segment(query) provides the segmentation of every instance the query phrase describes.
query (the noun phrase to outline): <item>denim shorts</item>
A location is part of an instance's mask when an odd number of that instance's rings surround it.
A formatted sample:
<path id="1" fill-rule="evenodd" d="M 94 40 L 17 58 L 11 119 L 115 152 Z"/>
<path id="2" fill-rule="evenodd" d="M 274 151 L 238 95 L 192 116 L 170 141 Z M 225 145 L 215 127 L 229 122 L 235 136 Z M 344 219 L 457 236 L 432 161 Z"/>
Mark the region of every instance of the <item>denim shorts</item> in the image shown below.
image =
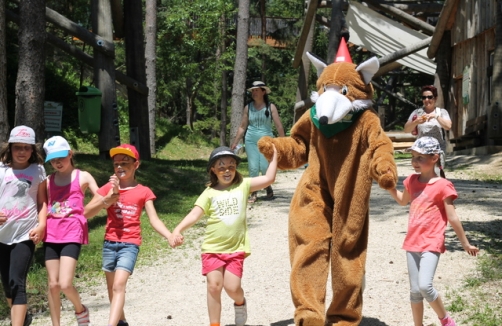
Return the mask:
<path id="1" fill-rule="evenodd" d="M 124 270 L 132 274 L 134 269 L 137 258 L 139 251 L 139 246 L 131 243 L 110 241 L 106 240 L 104 242 L 102 256 L 102 269 L 106 272 L 114 272 L 117 270 Z"/>

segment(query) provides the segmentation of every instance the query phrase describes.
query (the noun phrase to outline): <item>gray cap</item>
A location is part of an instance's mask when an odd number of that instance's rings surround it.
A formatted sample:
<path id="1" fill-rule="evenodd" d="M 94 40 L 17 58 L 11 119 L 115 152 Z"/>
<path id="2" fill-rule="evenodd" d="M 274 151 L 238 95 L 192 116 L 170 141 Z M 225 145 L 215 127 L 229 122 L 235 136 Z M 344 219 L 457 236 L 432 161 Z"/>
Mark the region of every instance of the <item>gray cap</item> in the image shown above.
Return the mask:
<path id="1" fill-rule="evenodd" d="M 230 148 L 225 146 L 222 146 L 215 149 L 211 152 L 207 168 L 208 173 L 210 169 L 216 160 L 222 157 L 227 156 L 233 157 L 236 161 L 238 165 L 239 164 L 241 160 L 241 158 L 233 152 Z"/>
<path id="2" fill-rule="evenodd" d="M 415 151 L 421 154 L 442 154 L 443 152 L 437 139 L 433 137 L 428 136 L 425 136 L 418 138 L 414 143 L 412 147 L 408 148 L 406 151 L 408 152 Z"/>

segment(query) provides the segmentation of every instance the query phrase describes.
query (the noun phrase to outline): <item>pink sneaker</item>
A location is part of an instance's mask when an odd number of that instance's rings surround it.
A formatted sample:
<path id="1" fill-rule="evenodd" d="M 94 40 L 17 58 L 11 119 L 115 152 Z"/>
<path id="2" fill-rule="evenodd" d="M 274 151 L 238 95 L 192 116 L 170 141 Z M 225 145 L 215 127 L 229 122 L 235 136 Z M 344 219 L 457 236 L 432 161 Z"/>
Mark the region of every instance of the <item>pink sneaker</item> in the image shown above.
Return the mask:
<path id="1" fill-rule="evenodd" d="M 456 324 L 454 320 L 448 314 L 447 316 L 440 320 L 442 326 L 456 326 Z"/>

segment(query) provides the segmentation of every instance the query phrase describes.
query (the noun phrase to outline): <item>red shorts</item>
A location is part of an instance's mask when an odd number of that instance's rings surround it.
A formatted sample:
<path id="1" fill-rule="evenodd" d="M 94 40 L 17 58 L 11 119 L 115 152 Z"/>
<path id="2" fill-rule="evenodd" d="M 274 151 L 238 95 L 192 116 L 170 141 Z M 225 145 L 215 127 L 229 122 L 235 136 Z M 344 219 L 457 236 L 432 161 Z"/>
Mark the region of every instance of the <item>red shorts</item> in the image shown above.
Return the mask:
<path id="1" fill-rule="evenodd" d="M 202 261 L 202 274 L 205 276 L 210 272 L 222 267 L 233 274 L 241 278 L 243 274 L 243 264 L 245 257 L 245 252 L 237 252 L 231 254 L 219 253 L 204 253 L 201 255 Z"/>

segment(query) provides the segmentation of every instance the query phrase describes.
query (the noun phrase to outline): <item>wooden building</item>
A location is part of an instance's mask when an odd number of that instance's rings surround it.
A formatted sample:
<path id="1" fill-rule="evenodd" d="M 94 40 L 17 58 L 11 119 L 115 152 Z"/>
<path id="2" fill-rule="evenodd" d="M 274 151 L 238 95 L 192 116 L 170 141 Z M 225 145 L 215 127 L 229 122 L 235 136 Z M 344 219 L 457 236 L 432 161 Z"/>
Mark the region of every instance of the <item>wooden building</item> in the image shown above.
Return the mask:
<path id="1" fill-rule="evenodd" d="M 452 128 L 448 135 L 451 145 L 449 150 L 459 153 L 485 154 L 502 151 L 502 132 L 500 125 L 500 113 L 495 103 L 496 99 L 494 82 L 502 77 L 494 75 L 494 56 L 496 48 L 497 11 L 497 0 L 446 0 L 435 30 L 427 55 L 431 58 L 435 58 L 438 65 L 438 73 L 444 96 L 445 107 L 451 116 L 452 122 Z"/>

